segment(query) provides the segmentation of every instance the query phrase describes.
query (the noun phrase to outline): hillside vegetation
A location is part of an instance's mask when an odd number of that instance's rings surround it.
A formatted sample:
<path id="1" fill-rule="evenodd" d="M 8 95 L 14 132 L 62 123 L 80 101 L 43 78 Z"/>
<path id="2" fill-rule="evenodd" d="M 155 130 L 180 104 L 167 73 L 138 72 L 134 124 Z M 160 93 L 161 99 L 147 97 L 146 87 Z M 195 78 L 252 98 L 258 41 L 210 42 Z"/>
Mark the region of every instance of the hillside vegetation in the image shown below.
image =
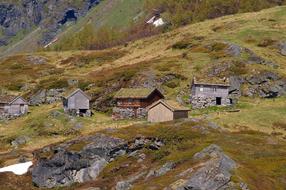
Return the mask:
<path id="1" fill-rule="evenodd" d="M 241 1 L 231 0 L 213 0 L 209 1 L 185 0 L 180 1 L 164 0 L 149 0 L 145 1 L 139 0 L 133 2 L 126 0 L 118 5 L 114 5 L 114 8 L 109 10 L 113 13 L 108 16 L 103 14 L 103 22 L 98 22 L 98 18 L 92 16 L 85 19 L 84 25 L 82 24 L 77 24 L 70 30 L 77 33 L 65 32 L 60 36 L 61 39 L 53 49 L 58 50 L 94 49 L 99 49 L 125 43 L 131 40 L 137 39 L 175 28 L 185 25 L 219 17 L 232 14 L 257 11 L 274 6 L 286 4 L 285 0 L 279 1 L 264 0 L 260 1 L 252 0 L 245 0 Z M 155 13 L 161 13 L 161 17 L 168 23 L 165 27 L 158 29 L 152 28 L 144 23 Z M 101 12 L 98 8 L 92 12 Z M 76 29 L 81 28 L 80 32 L 76 32 L 75 27 Z M 85 36 L 95 36 L 92 38 L 88 38 Z M 92 15 L 99 15 L 97 14 L 89 13 Z M 85 22 L 88 18 L 90 22 Z M 140 9 L 143 5 L 144 9 Z M 81 42 L 77 40 L 81 38 Z"/>
<path id="2" fill-rule="evenodd" d="M 71 89 L 68 80 L 79 80 L 78 86 L 91 95 L 95 114 L 92 118 L 73 118 L 64 114 L 60 103 L 31 107 L 31 114 L 11 121 L 1 121 L 0 126 L 0 167 L 17 162 L 20 156 L 31 158 L 34 150 L 53 143 L 57 143 L 92 133 L 99 132 L 129 140 L 137 135 L 157 137 L 167 142 L 163 149 L 153 152 L 146 150 L 147 159 L 143 163 L 148 169 L 157 167 L 168 161 L 173 161 L 178 164 L 175 170 L 162 177 L 154 177 L 149 181 L 139 180 L 134 185 L 134 189 L 146 189 L 148 185 L 161 190 L 177 181 L 178 175 L 189 167 L 196 165 L 191 158 L 197 152 L 211 144 L 217 144 L 233 159 L 238 163 L 238 167 L 234 172 L 232 181 L 248 183 L 250 189 L 285 189 L 285 136 L 286 132 L 285 113 L 286 102 L 283 93 L 266 98 L 261 92 L 267 91 L 269 86 L 284 83 L 286 76 L 286 59 L 281 53 L 279 44 L 286 41 L 286 7 L 282 6 L 256 12 L 228 16 L 189 25 L 164 33 L 103 50 L 80 50 L 39 52 L 14 55 L 0 60 L 0 84 L 2 93 L 19 94 L 28 99 L 41 89 Z M 239 77 L 245 81 L 241 85 L 241 96 L 236 106 L 223 108 L 211 108 L 190 111 L 191 120 L 152 125 L 143 120 L 133 120 L 113 121 L 109 115 L 114 104 L 113 96 L 121 87 L 158 87 L 168 99 L 176 100 L 189 107 L 190 82 L 194 76 L 205 80 L 213 78 L 220 79 L 224 77 Z M 123 156 L 104 169 L 98 181 L 85 184 L 78 184 L 68 189 L 81 189 L 99 186 L 114 187 L 114 183 L 142 170 L 141 166 L 137 161 Z M 9 174 L 0 174 L 0 189 L 33 189 L 30 175 L 15 178 Z M 10 143 L 22 136 L 29 137 L 28 142 L 15 149 Z M 213 130 L 219 125 L 222 130 Z M 262 84 L 257 85 L 256 80 Z"/>

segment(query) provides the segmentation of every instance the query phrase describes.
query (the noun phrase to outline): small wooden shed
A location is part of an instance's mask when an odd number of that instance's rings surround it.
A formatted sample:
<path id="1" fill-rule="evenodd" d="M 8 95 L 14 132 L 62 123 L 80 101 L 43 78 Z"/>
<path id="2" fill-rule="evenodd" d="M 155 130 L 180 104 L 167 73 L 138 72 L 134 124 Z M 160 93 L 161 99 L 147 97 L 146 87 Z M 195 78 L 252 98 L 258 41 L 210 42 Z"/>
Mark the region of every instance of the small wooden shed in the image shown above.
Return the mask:
<path id="1" fill-rule="evenodd" d="M 0 96 L 0 113 L 3 115 L 14 116 L 18 116 L 23 115 L 27 113 L 28 113 L 28 104 L 26 100 L 20 96 L 6 95 L 4 96 Z"/>
<path id="2" fill-rule="evenodd" d="M 90 116 L 91 114 L 90 107 L 90 103 L 91 97 L 89 96 L 84 92 L 80 89 L 75 89 L 77 90 L 73 90 L 66 92 L 65 96 L 63 98 L 63 103 L 64 111 L 67 113 L 74 115 Z"/>
<path id="3" fill-rule="evenodd" d="M 191 110 L 187 108 L 182 106 L 178 103 L 174 101 L 170 100 L 159 100 L 147 108 L 148 110 L 148 121 L 151 122 L 163 122 L 170 121 L 178 119 L 188 118 L 188 112 Z"/>

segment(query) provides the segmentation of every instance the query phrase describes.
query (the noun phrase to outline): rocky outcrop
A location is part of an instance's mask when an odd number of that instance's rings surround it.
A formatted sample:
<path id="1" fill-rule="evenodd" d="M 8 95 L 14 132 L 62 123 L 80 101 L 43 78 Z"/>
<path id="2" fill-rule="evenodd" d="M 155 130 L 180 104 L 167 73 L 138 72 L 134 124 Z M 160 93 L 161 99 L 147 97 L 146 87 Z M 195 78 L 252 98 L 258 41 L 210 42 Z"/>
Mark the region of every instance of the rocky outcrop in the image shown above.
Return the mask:
<path id="1" fill-rule="evenodd" d="M 282 96 L 286 94 L 286 79 L 281 77 L 277 74 L 272 72 L 264 72 L 250 77 L 247 77 L 245 80 L 249 85 L 248 89 L 246 90 L 245 95 L 249 96 L 253 96 L 258 95 L 263 98 L 274 98 L 280 96 Z"/>
<path id="2" fill-rule="evenodd" d="M 163 166 L 156 170 L 153 170 L 149 171 L 148 176 L 147 174 L 146 179 L 148 179 L 154 177 L 159 177 L 164 175 L 175 168 L 176 164 L 172 162 L 168 162 L 163 165 Z"/>
<path id="3" fill-rule="evenodd" d="M 44 44 L 48 44 L 55 36 L 59 30 L 61 26 L 67 22 L 75 20 L 70 17 L 69 11 L 73 11 L 74 13 L 73 17 L 77 18 L 86 15 L 89 9 L 98 4 L 101 0 L 88 0 L 80 1 L 76 3 L 71 3 L 67 1 L 49 0 L 51 1 L 41 0 L 37 1 L 31 0 L 22 1 L 13 3 L 12 1 L 0 2 L 0 30 L 3 31 L 3 34 L 0 38 L 0 46 L 6 45 L 10 43 L 10 39 L 17 34 L 22 31 L 29 31 L 36 27 L 40 27 L 44 31 L 39 43 Z"/>
<path id="4" fill-rule="evenodd" d="M 275 68 L 279 66 L 278 65 L 272 61 L 264 59 L 264 58 L 258 55 L 253 51 L 251 49 L 239 46 L 239 45 L 228 42 L 224 42 L 225 45 L 226 43 L 225 53 L 228 55 L 235 57 L 241 57 L 243 53 L 244 54 L 247 55 L 247 59 L 243 61 L 245 61 L 249 64 L 260 64 L 270 66 Z"/>
<path id="5" fill-rule="evenodd" d="M 219 146 L 215 145 L 211 145 L 201 151 L 202 152 L 197 153 L 193 156 L 193 160 L 200 163 L 197 167 L 187 169 L 187 170 L 179 175 L 180 179 L 171 185 L 171 189 L 178 190 L 194 189 L 203 190 L 208 190 L 212 189 L 219 190 L 228 189 L 234 186 L 231 181 L 232 171 L 238 166 L 235 162 L 225 154 Z"/>
<path id="6" fill-rule="evenodd" d="M 42 89 L 44 90 L 40 90 L 30 98 L 29 103 L 31 105 L 51 104 L 62 100 L 62 95 L 64 91 L 65 93 L 65 89 L 48 89 L 50 90 Z"/>
<path id="7" fill-rule="evenodd" d="M 134 141 L 128 142 L 124 140 L 107 136 L 100 134 L 93 136 L 85 137 L 72 141 L 67 142 L 53 147 L 47 147 L 34 153 L 35 160 L 35 164 L 32 170 L 32 177 L 33 181 L 38 187 L 49 188 L 63 186 L 67 186 L 77 182 L 80 183 L 96 179 L 104 167 L 119 156 L 127 154 L 132 154 L 132 152 L 145 148 L 152 150 L 157 150 L 164 145 L 159 139 L 151 138 L 137 137 Z M 118 185 L 118 189 L 125 185 L 121 183 Z M 138 178 L 129 179 L 129 183 L 130 183 Z"/>

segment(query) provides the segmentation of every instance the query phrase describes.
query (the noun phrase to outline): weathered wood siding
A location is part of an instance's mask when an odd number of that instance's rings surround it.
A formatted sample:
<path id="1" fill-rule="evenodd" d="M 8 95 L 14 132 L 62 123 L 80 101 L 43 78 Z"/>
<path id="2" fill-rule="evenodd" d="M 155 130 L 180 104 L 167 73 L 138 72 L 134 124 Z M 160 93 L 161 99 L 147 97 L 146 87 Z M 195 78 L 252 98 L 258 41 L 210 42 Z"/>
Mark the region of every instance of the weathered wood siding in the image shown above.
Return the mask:
<path id="1" fill-rule="evenodd" d="M 193 96 L 206 97 L 216 97 L 227 98 L 229 94 L 229 88 L 225 86 L 220 86 L 202 85 L 193 85 L 192 88 L 192 94 Z"/>
<path id="2" fill-rule="evenodd" d="M 26 102 L 21 98 L 18 98 L 18 99 L 14 101 L 11 105 L 8 105 L 8 104 L 4 106 L 4 112 L 10 115 L 17 115 L 26 114 L 28 111 L 28 106 Z"/>
<path id="3" fill-rule="evenodd" d="M 85 110 L 86 108 L 86 110 L 90 109 L 89 99 L 83 94 L 80 92 L 75 93 L 73 96 L 72 96 L 68 98 L 68 102 L 67 103 L 68 109 L 73 109 L 77 110 L 81 109 Z"/>
<path id="4" fill-rule="evenodd" d="M 174 118 L 174 113 L 164 105 L 163 104 L 159 104 L 149 110 L 148 113 L 148 121 L 151 122 L 159 122 L 172 121 Z"/>
<path id="5" fill-rule="evenodd" d="M 175 120 L 178 119 L 188 118 L 188 111 L 175 111 L 174 114 L 174 118 Z"/>

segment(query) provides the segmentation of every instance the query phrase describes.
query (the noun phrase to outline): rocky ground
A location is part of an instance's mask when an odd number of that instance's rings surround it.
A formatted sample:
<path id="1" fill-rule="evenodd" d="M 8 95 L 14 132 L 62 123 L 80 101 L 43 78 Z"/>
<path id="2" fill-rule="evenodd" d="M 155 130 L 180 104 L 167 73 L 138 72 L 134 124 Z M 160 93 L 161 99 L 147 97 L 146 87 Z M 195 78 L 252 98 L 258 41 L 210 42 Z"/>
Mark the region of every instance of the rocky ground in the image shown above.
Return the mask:
<path id="1" fill-rule="evenodd" d="M 137 125 L 121 130 L 109 129 L 96 134 L 82 137 L 42 148 L 33 153 L 33 160 L 34 164 L 29 173 L 23 176 L 15 177 L 18 181 L 16 185 L 6 180 L 11 178 L 13 174 L 0 174 L 1 189 L 34 189 L 43 188 L 56 189 L 60 187 L 64 189 L 113 189 L 117 190 L 144 189 L 182 190 L 187 189 L 214 189 L 221 190 L 230 189 L 237 190 L 260 189 L 260 184 L 255 180 L 263 180 L 264 189 L 273 189 L 272 179 L 278 187 L 285 187 L 285 182 L 274 177 L 269 179 L 267 173 L 278 176 L 281 180 L 285 174 L 276 170 L 285 163 L 282 158 L 285 153 L 285 142 L 276 140 L 276 137 L 252 131 L 246 131 L 239 133 L 230 133 L 224 130 L 214 123 L 208 123 L 201 120 L 183 120 L 157 125 Z M 263 168 L 263 163 L 270 159 L 275 160 L 275 166 Z M 276 148 L 275 154 L 271 152 L 270 147 Z M 257 175 L 257 168 L 261 170 Z"/>

